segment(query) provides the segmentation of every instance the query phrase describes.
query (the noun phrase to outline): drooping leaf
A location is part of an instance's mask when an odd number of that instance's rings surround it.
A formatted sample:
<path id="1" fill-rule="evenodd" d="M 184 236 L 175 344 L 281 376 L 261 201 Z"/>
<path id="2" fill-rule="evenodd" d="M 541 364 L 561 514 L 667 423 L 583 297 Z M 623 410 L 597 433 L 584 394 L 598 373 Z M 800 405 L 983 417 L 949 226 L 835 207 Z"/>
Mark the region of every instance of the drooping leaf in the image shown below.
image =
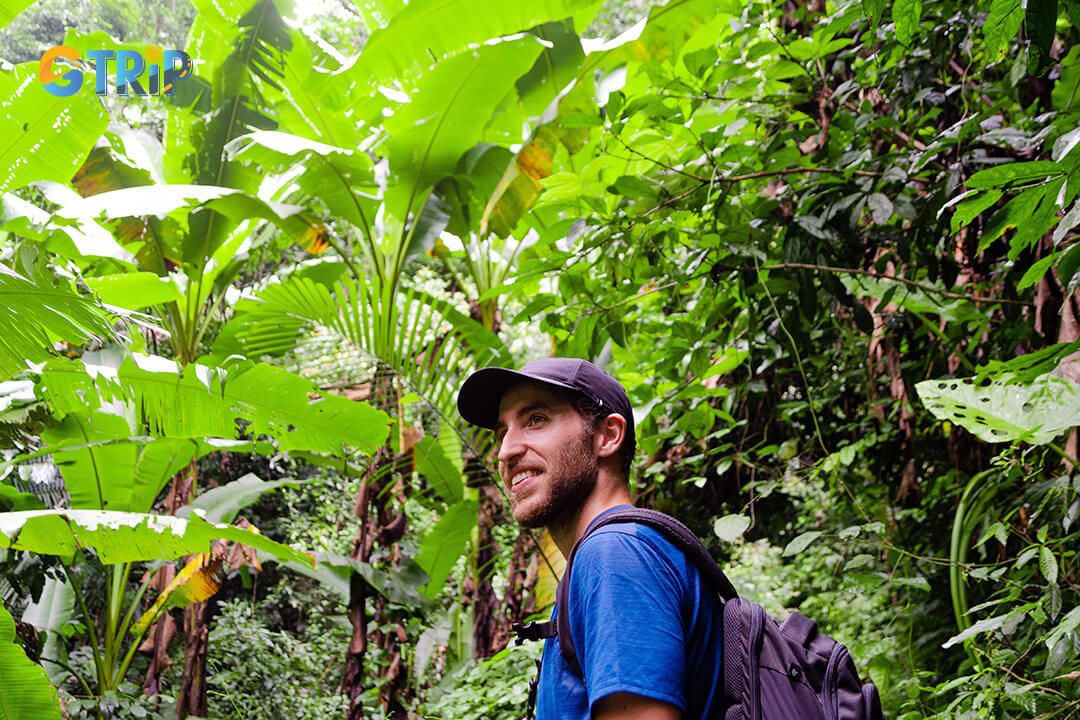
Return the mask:
<path id="1" fill-rule="evenodd" d="M 1033 75 L 1042 75 L 1051 60 L 1050 53 L 1056 31 L 1056 26 L 1058 14 L 1058 0 L 1028 0 L 1024 17 L 1025 35 L 1030 39 L 1028 68 Z"/>
<path id="2" fill-rule="evenodd" d="M 0 193 L 22 187 L 33 181 L 48 180 L 66 184 L 108 125 L 108 114 L 103 105 L 93 93 L 81 91 L 67 97 L 57 97 L 47 91 L 37 77 L 37 62 L 23 64 L 8 70 L 0 70 L 0 97 L 4 98 L 5 112 L 0 114 L 0 173 Z M 34 153 L 26 152 L 31 147 L 35 148 Z"/>
<path id="3" fill-rule="evenodd" d="M 92 379 L 78 363 L 51 363 L 43 373 L 42 392 L 56 413 L 64 414 L 81 408 L 88 392 L 101 392 L 103 397 L 121 399 L 138 408 L 149 431 L 157 437 L 190 438 L 213 436 L 229 439 L 239 437 L 238 419 L 249 422 L 248 434 L 270 436 L 284 449 L 300 449 L 339 453 L 350 447 L 370 455 L 386 438 L 388 417 L 369 405 L 319 392 L 312 382 L 275 366 L 245 362 L 231 366 L 228 371 L 193 364 L 182 370 L 173 362 L 159 357 L 138 355 L 126 358 L 113 379 L 102 373 Z"/>
<path id="4" fill-rule="evenodd" d="M 148 272 L 134 272 L 121 274 L 86 278 L 87 285 L 96 292 L 103 302 L 128 309 L 134 310 L 182 299 L 182 293 L 171 280 Z"/>
<path id="5" fill-rule="evenodd" d="M 1039 563 L 1040 572 L 1049 585 L 1056 585 L 1058 577 L 1058 564 L 1053 552 L 1047 545 L 1040 546 Z"/>
<path id="6" fill-rule="evenodd" d="M 998 380 L 982 386 L 969 379 L 930 380 L 917 383 L 916 388 L 923 403 L 936 418 L 958 424 L 988 443 L 1023 441 L 1035 444 L 1045 444 L 1076 424 L 1080 414 L 1080 385 L 1046 373 L 1028 384 Z"/>
<path id="7" fill-rule="evenodd" d="M 224 566 L 225 558 L 223 553 L 204 552 L 198 554 L 186 563 L 155 601 L 132 626 L 132 631 L 137 634 L 146 630 L 159 616 L 166 607 L 183 607 L 212 598 L 220 590 L 224 577 Z"/>
<path id="8" fill-rule="evenodd" d="M 414 447 L 414 454 L 417 470 L 422 477 L 429 483 L 434 491 L 449 505 L 455 505 L 463 498 L 463 481 L 461 473 L 447 457 L 438 439 L 428 435 Z"/>
<path id="9" fill-rule="evenodd" d="M 75 597 L 71 585 L 65 580 L 61 580 L 54 577 L 47 577 L 38 600 L 29 603 L 23 613 L 22 621 L 47 634 L 41 653 L 44 658 L 62 659 L 66 657 L 66 640 L 61 631 L 72 618 L 75 605 Z M 51 682 L 58 684 L 69 672 L 57 664 L 43 660 L 43 665 L 49 673 Z"/>
<path id="10" fill-rule="evenodd" d="M 266 493 L 283 486 L 296 487 L 303 482 L 292 478 L 274 481 L 265 481 L 252 473 L 248 473 L 240 478 L 203 492 L 190 503 L 179 509 L 176 514 L 180 517 L 187 517 L 194 511 L 200 511 L 205 519 L 211 522 L 231 523 L 242 509 L 254 503 Z"/>
<path id="11" fill-rule="evenodd" d="M 952 646 L 965 641 L 981 633 L 993 631 L 999 629 L 1008 617 L 1008 614 L 1001 615 L 981 620 L 973 624 L 962 632 L 948 639 L 942 646 L 943 649 L 947 649 Z"/>
<path id="12" fill-rule="evenodd" d="M 287 562 L 284 566 L 318 581 L 337 594 L 343 603 L 349 603 L 353 575 L 357 575 L 376 592 L 394 603 L 414 610 L 423 611 L 432 607 L 432 602 L 417 589 L 429 580 L 422 572 L 414 579 L 417 572 L 408 572 L 411 561 L 403 562 L 401 572 L 388 572 L 376 569 L 367 564 L 343 555 L 319 552 L 314 554 L 315 566 Z"/>
<path id="13" fill-rule="evenodd" d="M 92 339 L 112 338 L 113 331 L 106 312 L 87 298 L 77 295 L 64 280 L 52 277 L 44 271 L 29 279 L 0 263 L 0 382 L 26 368 L 26 362 L 44 362 L 53 356 L 52 347 L 55 341 L 64 341 L 76 344 Z"/>
<path id="14" fill-rule="evenodd" d="M 477 521 L 478 506 L 474 501 L 464 500 L 452 506 L 443 514 L 421 542 L 420 551 L 416 558 L 416 563 L 432 578 L 424 588 L 425 595 L 433 599 L 439 592 L 464 549 L 470 534 Z"/>
<path id="15" fill-rule="evenodd" d="M 312 567 L 314 563 L 309 555 L 255 533 L 233 526 L 212 524 L 195 515 L 187 519 L 172 516 L 93 510 L 58 509 L 7 513 L 0 513 L 0 546 L 43 554 L 56 555 L 71 562 L 80 548 L 95 550 L 103 563 L 109 564 L 160 559 L 173 559 L 188 554 L 209 552 L 212 540 L 231 540 L 269 553 L 274 557 Z"/>
<path id="16" fill-rule="evenodd" d="M 869 24 L 870 32 L 870 37 L 875 37 L 885 9 L 886 0 L 862 0 L 862 6 L 863 12 Z"/>
<path id="17" fill-rule="evenodd" d="M 44 669 L 29 659 L 21 646 L 15 643 L 15 621 L 6 608 L 0 603 L 0 675 L 4 680 L 0 685 L 0 720 L 26 720 L 30 718 L 45 720 L 58 720 L 62 717 L 57 690 L 51 685 Z"/>

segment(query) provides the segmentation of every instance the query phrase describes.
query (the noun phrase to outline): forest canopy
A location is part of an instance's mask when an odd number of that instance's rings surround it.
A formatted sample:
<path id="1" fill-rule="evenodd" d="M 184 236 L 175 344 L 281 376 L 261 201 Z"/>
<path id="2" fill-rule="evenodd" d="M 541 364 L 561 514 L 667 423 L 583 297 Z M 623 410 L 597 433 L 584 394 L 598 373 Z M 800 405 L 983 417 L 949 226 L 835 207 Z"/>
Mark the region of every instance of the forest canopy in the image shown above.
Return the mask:
<path id="1" fill-rule="evenodd" d="M 459 418 L 454 395 L 472 369 L 554 356 L 591 359 L 627 387 L 638 431 L 630 486 L 636 504 L 676 515 L 699 535 L 741 592 L 781 617 L 797 609 L 850 648 L 861 674 L 879 687 L 887 718 L 1080 718 L 1080 175 L 1080 4 L 1074 0 L 675 0 L 652 4 L 629 0 L 371 0 L 367 2 L 0 0 L 0 718 L 508 718 L 521 716 L 539 645 L 511 643 L 511 623 L 548 617 L 564 562 L 549 535 L 516 526 L 493 462 L 494 438 Z"/>

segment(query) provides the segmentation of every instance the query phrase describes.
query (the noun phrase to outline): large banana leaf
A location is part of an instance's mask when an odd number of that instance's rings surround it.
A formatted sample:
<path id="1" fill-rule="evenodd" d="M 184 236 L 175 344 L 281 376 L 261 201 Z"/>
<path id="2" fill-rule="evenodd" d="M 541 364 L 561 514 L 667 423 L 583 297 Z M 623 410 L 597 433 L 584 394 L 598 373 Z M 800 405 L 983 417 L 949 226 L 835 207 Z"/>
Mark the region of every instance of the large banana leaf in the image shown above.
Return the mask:
<path id="1" fill-rule="evenodd" d="M 268 553 L 277 558 L 310 567 L 315 566 L 311 556 L 258 534 L 235 526 L 210 523 L 195 515 L 186 519 L 173 516 L 94 510 L 59 509 L 0 513 L 0 547 L 58 556 L 72 562 L 79 549 L 94 549 L 103 563 L 107 564 L 177 558 L 187 554 L 210 552 L 212 540 L 231 540 Z"/>
<path id="2" fill-rule="evenodd" d="M 4 678 L 0 685 L 0 720 L 58 720 L 62 717 L 56 689 L 51 685 L 43 668 L 30 660 L 20 646 L 14 642 L 15 634 L 15 623 L 10 613 L 0 603 L 0 677 Z"/>
<path id="3" fill-rule="evenodd" d="M 114 335 L 106 312 L 89 300 L 76 294 L 63 279 L 53 277 L 42 269 L 29 279 L 0 263 L 0 382 L 27 368 L 27 363 L 45 362 L 53 357 L 52 344 L 58 340 L 77 344 L 92 339 L 103 339 Z"/>
<path id="4" fill-rule="evenodd" d="M 33 0 L 0 0 L 0 28 L 6 27 L 18 14 L 27 7 L 32 4 Z"/>
<path id="5" fill-rule="evenodd" d="M 48 180 L 64 183 L 69 181 L 108 123 L 108 114 L 100 100 L 91 92 L 78 92 L 68 97 L 57 97 L 45 90 L 37 77 L 37 63 L 26 63 L 9 70 L 0 70 L 0 94 L 4 99 L 4 111 L 0 116 L 0 192 L 22 187 L 33 181 Z"/>
<path id="6" fill-rule="evenodd" d="M 385 121 L 385 127 L 389 134 L 385 148 L 396 183 L 388 192 L 388 210 L 402 222 L 421 207 L 427 196 L 427 190 L 438 180 L 453 173 L 459 158 L 482 138 L 483 129 L 495 109 L 513 89 L 515 81 L 529 70 L 539 56 L 542 46 L 536 37 L 528 35 L 521 38 L 499 42 L 447 59 L 423 77 L 412 100 Z M 408 251 L 402 247 L 397 254 L 403 259 Z"/>
<path id="7" fill-rule="evenodd" d="M 393 16 L 388 25 L 373 32 L 356 62 L 347 72 L 350 79 L 369 87 L 394 79 L 398 80 L 419 74 L 433 62 L 487 40 L 526 30 L 534 26 L 563 19 L 598 5 L 597 0 L 532 0 L 528 2 L 508 2 L 492 3 L 487 0 L 415 0 Z"/>
<path id="8" fill-rule="evenodd" d="M 239 419 L 250 424 L 243 431 L 252 437 L 269 436 L 284 450 L 308 450 L 341 454 L 350 448 L 370 455 L 388 435 L 388 417 L 367 404 L 321 393 L 311 382 L 278 367 L 246 361 L 225 369 L 194 365 L 181 369 L 173 362 L 159 357 L 138 355 L 127 358 L 112 378 L 103 370 L 92 377 L 80 363 L 51 363 L 43 372 L 40 390 L 58 416 L 80 411 L 88 403 L 119 400 L 138 410 L 139 420 L 154 436 L 177 438 L 221 437 L 237 438 L 240 432 Z M 84 442 L 74 433 L 76 442 Z"/>

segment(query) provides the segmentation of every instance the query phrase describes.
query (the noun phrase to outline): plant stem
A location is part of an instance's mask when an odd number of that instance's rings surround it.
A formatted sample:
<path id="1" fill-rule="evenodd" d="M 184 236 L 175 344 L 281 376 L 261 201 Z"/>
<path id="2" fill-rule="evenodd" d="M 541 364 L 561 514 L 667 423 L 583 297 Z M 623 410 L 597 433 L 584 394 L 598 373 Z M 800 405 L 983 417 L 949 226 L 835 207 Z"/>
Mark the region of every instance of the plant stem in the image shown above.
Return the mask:
<path id="1" fill-rule="evenodd" d="M 80 587 L 70 569 L 65 564 L 64 569 L 82 614 L 86 623 L 87 631 L 90 641 L 92 655 L 98 680 L 99 692 L 103 692 L 107 689 L 104 665 L 100 652 L 94 621 L 88 610 Z"/>

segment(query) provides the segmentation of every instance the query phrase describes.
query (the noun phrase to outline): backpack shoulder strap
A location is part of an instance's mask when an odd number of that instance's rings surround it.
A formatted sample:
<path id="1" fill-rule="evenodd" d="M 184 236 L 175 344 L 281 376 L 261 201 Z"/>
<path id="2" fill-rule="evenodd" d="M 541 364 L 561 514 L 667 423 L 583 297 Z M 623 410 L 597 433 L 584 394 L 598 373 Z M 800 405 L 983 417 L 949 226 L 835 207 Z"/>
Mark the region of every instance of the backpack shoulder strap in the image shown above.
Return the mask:
<path id="1" fill-rule="evenodd" d="M 640 508 L 629 508 L 609 512 L 594 520 L 573 546 L 562 577 L 557 588 L 557 606 L 556 630 L 563 659 L 580 679 L 584 677 L 572 642 L 568 605 L 570 578 L 576 553 L 583 541 L 599 528 L 605 525 L 618 522 L 634 522 L 650 526 L 662 533 L 671 543 L 681 550 L 702 573 L 706 581 L 724 601 L 739 597 L 734 587 L 694 533 L 681 522 L 661 512 Z"/>

